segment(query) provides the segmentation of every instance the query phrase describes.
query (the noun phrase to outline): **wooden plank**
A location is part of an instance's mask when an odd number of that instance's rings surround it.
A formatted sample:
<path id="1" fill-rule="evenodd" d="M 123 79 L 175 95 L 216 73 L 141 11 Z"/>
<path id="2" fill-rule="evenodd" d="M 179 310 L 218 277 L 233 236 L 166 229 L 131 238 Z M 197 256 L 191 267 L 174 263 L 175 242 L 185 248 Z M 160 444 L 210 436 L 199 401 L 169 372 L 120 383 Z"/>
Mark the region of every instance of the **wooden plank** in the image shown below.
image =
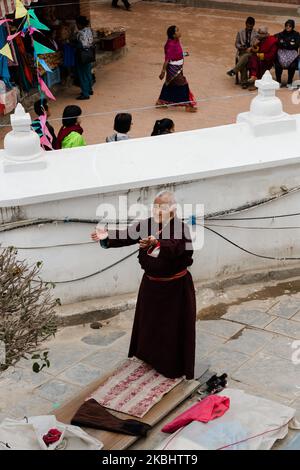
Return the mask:
<path id="1" fill-rule="evenodd" d="M 168 393 L 155 405 L 151 409 L 140 421 L 144 422 L 153 426 L 165 417 L 177 406 L 199 388 L 199 382 L 192 380 L 188 381 L 184 380 L 175 387 Z M 104 382 L 112 374 L 110 373 L 100 379 L 98 379 L 82 390 L 82 392 L 73 399 L 69 401 L 56 410 L 55 415 L 58 420 L 64 423 L 69 424 L 72 418 L 87 397 Z M 88 428 L 83 428 L 85 431 L 99 440 L 104 444 L 103 450 L 124 450 L 134 443 L 140 437 Z M 108 410 L 113 414 L 123 419 L 134 418 L 124 413 L 115 412 Z"/>

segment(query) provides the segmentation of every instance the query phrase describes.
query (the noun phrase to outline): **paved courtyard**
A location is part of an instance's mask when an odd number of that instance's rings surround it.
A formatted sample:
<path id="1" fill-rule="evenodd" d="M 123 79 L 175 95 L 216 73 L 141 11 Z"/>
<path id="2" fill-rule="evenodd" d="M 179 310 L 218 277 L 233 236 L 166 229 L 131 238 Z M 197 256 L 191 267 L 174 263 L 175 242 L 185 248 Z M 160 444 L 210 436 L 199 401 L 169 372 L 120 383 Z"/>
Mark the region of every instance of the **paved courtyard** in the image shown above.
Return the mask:
<path id="1" fill-rule="evenodd" d="M 249 110 L 250 101 L 256 93 L 243 90 L 234 84 L 234 80 L 225 75 L 227 70 L 232 67 L 235 53 L 234 44 L 236 32 L 244 25 L 245 17 L 253 12 L 236 12 L 187 7 L 174 4 L 137 1 L 133 1 L 133 12 L 128 12 L 122 9 L 116 10 L 111 9 L 109 2 L 98 5 L 92 4 L 92 28 L 122 26 L 126 28 L 128 53 L 119 60 L 98 68 L 96 72 L 97 80 L 94 96 L 90 101 L 80 102 L 84 116 L 82 122 L 86 139 L 89 144 L 104 142 L 106 136 L 111 134 L 114 115 L 119 110 L 146 108 L 139 111 L 132 111 L 133 119 L 132 137 L 150 136 L 155 120 L 170 116 L 175 122 L 177 132 L 226 124 L 235 122 L 237 114 Z M 152 108 L 158 98 L 162 84 L 158 77 L 163 63 L 163 46 L 166 40 L 166 28 L 172 24 L 176 24 L 181 28 L 183 48 L 191 53 L 185 62 L 185 73 L 194 94 L 199 100 L 199 112 L 194 114 L 187 113 L 182 109 L 158 109 Z M 51 105 L 53 124 L 56 130 L 60 128 L 62 111 L 66 105 L 77 103 L 75 99 L 78 94 L 78 87 L 63 88 L 56 94 L 57 100 Z M 261 15 L 255 14 L 257 25 L 267 25 L 272 34 L 281 30 L 286 17 Z M 284 104 L 285 111 L 299 114 L 300 106 L 291 103 L 291 91 L 282 88 L 278 93 Z M 5 127 L 0 133 L 1 141 L 9 128 Z M 104 115 L 86 116 L 103 112 Z"/>
<path id="2" fill-rule="evenodd" d="M 278 281 L 274 283 L 241 285 L 219 290 L 197 288 L 198 318 L 197 325 L 196 378 L 209 366 L 210 372 L 229 373 L 229 386 L 243 390 L 296 408 L 300 419 L 300 364 L 293 363 L 292 355 L 296 353 L 295 359 L 300 359 L 300 354 L 292 347 L 295 340 L 300 340 L 300 295 L 297 291 L 300 279 L 292 279 L 283 283 Z M 60 330 L 54 339 L 45 344 L 43 348 L 49 349 L 50 368 L 37 374 L 31 371 L 32 361 L 22 360 L 16 368 L 7 371 L 0 377 L 0 419 L 6 416 L 19 417 L 47 413 L 56 409 L 64 402 L 76 394 L 89 383 L 115 368 L 118 363 L 126 358 L 128 349 L 134 310 L 128 310 L 112 318 L 102 322 L 103 326 L 98 330 L 91 329 L 89 324 L 67 327 Z M 166 437 L 160 430 L 164 422 L 170 419 L 170 415 L 152 430 L 148 438 L 139 440 L 132 448 L 152 449 Z M 197 399 L 197 395 L 184 402 L 173 415 L 186 408 Z M 290 432 L 289 439 L 293 438 L 295 432 Z M 274 295 L 265 295 L 266 289 Z"/>

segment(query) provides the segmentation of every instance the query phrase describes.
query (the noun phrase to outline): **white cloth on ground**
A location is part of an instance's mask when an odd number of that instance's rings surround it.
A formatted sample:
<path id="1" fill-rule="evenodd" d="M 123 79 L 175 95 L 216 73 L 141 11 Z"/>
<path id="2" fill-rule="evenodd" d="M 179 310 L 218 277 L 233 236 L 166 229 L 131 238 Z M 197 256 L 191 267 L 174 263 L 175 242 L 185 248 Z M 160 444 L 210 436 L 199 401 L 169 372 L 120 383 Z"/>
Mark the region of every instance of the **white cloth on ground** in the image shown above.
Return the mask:
<path id="1" fill-rule="evenodd" d="M 296 410 L 276 402 L 248 394 L 241 390 L 227 388 L 218 395 L 230 397 L 230 409 L 221 417 L 207 423 L 193 422 L 169 436 L 157 449 L 164 450 L 215 450 L 220 449 L 227 450 L 266 450 L 271 448 L 277 439 L 282 439 L 287 435 L 289 427 L 292 429 L 300 429 L 300 423 L 296 421 L 295 416 Z"/>

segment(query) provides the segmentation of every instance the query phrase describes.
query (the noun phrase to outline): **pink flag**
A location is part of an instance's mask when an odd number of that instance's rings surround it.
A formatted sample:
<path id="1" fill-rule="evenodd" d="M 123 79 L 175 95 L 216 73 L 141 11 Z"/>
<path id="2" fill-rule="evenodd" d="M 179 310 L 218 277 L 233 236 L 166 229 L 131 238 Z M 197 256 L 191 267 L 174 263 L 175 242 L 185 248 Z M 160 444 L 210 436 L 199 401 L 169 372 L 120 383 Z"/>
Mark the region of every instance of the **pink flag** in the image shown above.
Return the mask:
<path id="1" fill-rule="evenodd" d="M 53 137 L 50 132 L 46 124 L 47 119 L 47 115 L 46 114 L 42 114 L 39 119 L 40 121 L 43 134 L 44 135 L 49 138 L 50 142 L 52 142 L 53 138 Z"/>
<path id="2" fill-rule="evenodd" d="M 12 20 L 10 19 L 1 19 L 0 21 L 0 25 L 1 25 L 7 22 L 12 22 Z"/>
<path id="3" fill-rule="evenodd" d="M 49 142 L 48 138 L 44 135 L 40 138 L 40 142 L 43 147 L 45 146 L 53 150 L 52 144 Z"/>
<path id="4" fill-rule="evenodd" d="M 38 77 L 38 81 L 41 89 L 49 99 L 56 100 L 56 99 L 43 80 L 39 75 Z"/>
<path id="5" fill-rule="evenodd" d="M 10 41 L 11 41 L 20 34 L 21 34 L 21 31 L 17 32 L 17 33 L 7 36 L 7 40 Z"/>
<path id="6" fill-rule="evenodd" d="M 30 35 L 33 36 L 31 35 L 35 32 L 39 32 L 39 33 L 41 32 L 37 29 L 33 27 L 29 27 L 28 30 Z"/>

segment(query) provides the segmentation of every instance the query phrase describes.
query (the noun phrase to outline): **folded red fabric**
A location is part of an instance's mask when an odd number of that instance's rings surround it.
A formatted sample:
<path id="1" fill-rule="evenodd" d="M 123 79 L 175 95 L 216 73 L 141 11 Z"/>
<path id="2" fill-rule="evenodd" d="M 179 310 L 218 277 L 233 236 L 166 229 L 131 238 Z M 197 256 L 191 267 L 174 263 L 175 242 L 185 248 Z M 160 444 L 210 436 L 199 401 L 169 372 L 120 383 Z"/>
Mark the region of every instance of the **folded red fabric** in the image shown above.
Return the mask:
<path id="1" fill-rule="evenodd" d="M 173 420 L 162 428 L 162 432 L 170 433 L 174 432 L 180 428 L 185 426 L 193 421 L 198 421 L 206 423 L 212 420 L 222 416 L 226 413 L 230 406 L 230 398 L 223 396 L 211 395 L 198 402 Z"/>

